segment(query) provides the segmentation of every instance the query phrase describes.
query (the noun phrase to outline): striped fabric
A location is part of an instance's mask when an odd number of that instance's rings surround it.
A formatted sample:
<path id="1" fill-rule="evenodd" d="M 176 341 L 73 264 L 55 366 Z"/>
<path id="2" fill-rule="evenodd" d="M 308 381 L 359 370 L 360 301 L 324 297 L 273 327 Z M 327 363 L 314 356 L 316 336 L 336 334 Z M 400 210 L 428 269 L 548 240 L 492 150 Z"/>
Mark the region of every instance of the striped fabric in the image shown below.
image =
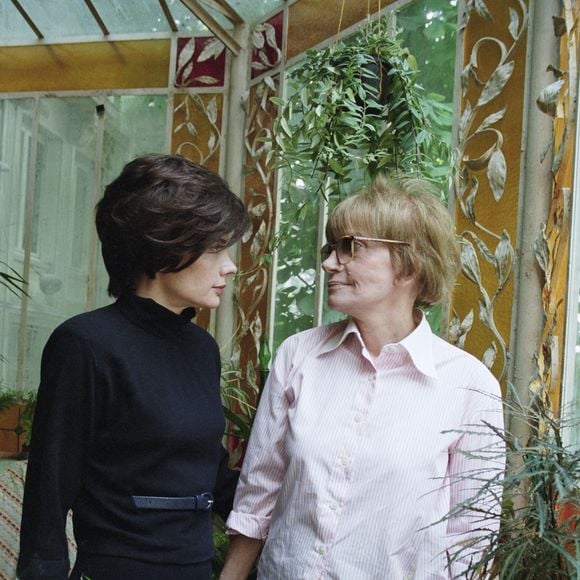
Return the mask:
<path id="1" fill-rule="evenodd" d="M 470 513 L 434 525 L 452 508 L 475 494 L 481 484 L 460 477 L 470 471 L 484 478 L 503 470 L 503 452 L 493 461 L 468 457 L 457 450 L 477 449 L 501 442 L 481 421 L 503 427 L 501 396 L 498 382 L 480 361 L 433 335 L 425 318 L 413 332 L 398 344 L 386 345 L 375 361 L 366 349 L 353 321 L 316 328 L 291 337 L 280 347 L 256 417 L 234 504 L 228 523 L 231 532 L 266 540 L 259 564 L 259 578 L 271 580 L 359 580 L 443 579 L 462 575 L 459 562 L 448 569 L 446 553 L 459 541 L 466 540 L 479 524 Z M 494 530 L 497 519 L 484 525 Z"/>
<path id="2" fill-rule="evenodd" d="M 22 501 L 27 461 L 11 461 L 8 466 L 0 469 L 0 580 L 16 580 L 16 569 L 19 547 L 20 522 L 22 509 Z M 69 514 L 67 525 L 67 538 L 69 546 L 69 552 L 72 562 L 76 551 L 76 546 L 73 535 L 71 514 Z"/>

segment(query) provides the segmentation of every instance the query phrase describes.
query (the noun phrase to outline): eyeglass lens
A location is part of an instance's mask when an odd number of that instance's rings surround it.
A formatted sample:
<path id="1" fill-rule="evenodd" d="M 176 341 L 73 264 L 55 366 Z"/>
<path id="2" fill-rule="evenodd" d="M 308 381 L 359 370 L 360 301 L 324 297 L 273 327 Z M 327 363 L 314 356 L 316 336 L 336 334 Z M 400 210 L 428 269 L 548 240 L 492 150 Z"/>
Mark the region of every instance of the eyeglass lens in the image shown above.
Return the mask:
<path id="1" fill-rule="evenodd" d="M 330 256 L 333 251 L 336 251 L 337 260 L 342 266 L 347 264 L 353 259 L 353 237 L 342 237 L 333 244 L 327 243 L 321 249 L 321 260 L 324 261 Z"/>

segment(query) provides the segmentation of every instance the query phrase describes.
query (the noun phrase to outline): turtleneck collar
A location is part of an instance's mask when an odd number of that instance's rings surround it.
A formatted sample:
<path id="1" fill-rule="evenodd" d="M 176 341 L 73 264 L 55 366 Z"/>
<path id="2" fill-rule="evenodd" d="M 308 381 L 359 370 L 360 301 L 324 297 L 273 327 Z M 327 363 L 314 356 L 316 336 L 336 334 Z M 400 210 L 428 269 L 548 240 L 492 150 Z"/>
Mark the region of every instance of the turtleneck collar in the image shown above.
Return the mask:
<path id="1" fill-rule="evenodd" d="M 177 314 L 156 302 L 152 299 L 140 297 L 132 294 L 127 294 L 118 298 L 117 303 L 123 315 L 135 324 L 148 331 L 154 334 L 166 336 L 178 334 L 184 332 L 188 329 L 192 319 L 196 315 L 196 310 L 192 307 L 184 309 L 181 313 Z"/>

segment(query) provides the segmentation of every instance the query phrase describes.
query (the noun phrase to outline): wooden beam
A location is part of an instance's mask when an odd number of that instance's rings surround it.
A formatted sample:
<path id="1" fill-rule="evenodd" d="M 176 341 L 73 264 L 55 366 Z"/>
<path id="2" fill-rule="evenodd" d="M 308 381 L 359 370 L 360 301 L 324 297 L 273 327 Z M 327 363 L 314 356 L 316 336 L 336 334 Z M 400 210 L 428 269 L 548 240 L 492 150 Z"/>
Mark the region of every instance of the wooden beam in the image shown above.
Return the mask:
<path id="1" fill-rule="evenodd" d="M 236 56 L 240 53 L 241 47 L 232 35 L 219 24 L 199 3 L 198 0 L 181 0 L 182 3 L 219 39 Z"/>
<path id="2" fill-rule="evenodd" d="M 110 33 L 104 22 L 101 17 L 98 11 L 91 0 L 84 0 L 86 5 L 90 11 L 93 17 L 97 23 L 102 32 L 107 37 Z"/>
<path id="3" fill-rule="evenodd" d="M 39 40 L 44 39 L 44 36 L 32 19 L 25 10 L 20 3 L 19 0 L 12 0 L 13 4 L 18 11 L 25 20 L 29 26 L 34 32 Z"/>
<path id="4" fill-rule="evenodd" d="M 166 0 L 159 0 L 159 3 L 170 27 L 173 32 L 178 32 L 178 27 L 168 6 Z"/>
<path id="5" fill-rule="evenodd" d="M 235 24 L 240 24 L 244 22 L 244 20 L 229 4 L 226 0 L 201 0 L 202 3 L 218 11 Z"/>

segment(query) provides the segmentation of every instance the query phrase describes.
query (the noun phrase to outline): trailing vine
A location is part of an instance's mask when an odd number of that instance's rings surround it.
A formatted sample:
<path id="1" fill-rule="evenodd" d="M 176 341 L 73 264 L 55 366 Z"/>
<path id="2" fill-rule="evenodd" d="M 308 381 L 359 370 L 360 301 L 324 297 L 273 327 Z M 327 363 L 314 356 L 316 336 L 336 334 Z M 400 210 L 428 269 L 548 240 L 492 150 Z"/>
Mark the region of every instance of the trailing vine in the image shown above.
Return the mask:
<path id="1" fill-rule="evenodd" d="M 302 175 L 315 184 L 311 200 L 321 193 L 341 196 L 343 186 L 351 180 L 353 171 L 362 170 L 371 178 L 383 169 L 391 172 L 418 173 L 429 176 L 432 168 L 443 165 L 447 154 L 446 146 L 435 137 L 423 106 L 423 92 L 417 81 L 418 69 L 414 58 L 397 37 L 387 33 L 387 23 L 383 20 L 367 24 L 360 34 L 322 49 L 307 51 L 305 61 L 289 73 L 289 98 L 272 97 L 272 101 L 281 107 L 274 129 L 274 145 L 268 160 L 275 159 L 279 167 L 290 171 L 291 179 Z"/>

